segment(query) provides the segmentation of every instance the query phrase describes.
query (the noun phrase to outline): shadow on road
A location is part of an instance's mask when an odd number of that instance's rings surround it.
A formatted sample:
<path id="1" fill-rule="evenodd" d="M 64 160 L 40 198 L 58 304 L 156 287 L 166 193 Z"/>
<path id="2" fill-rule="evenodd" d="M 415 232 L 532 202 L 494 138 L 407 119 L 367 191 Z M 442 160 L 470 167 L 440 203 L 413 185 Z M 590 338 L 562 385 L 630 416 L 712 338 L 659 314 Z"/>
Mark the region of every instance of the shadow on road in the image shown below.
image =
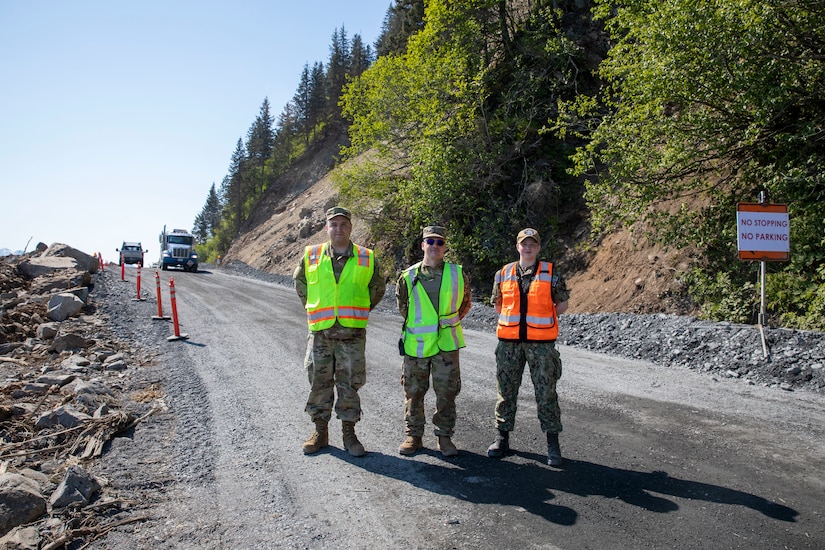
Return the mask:
<path id="1" fill-rule="evenodd" d="M 729 505 L 744 506 L 778 521 L 795 522 L 799 511 L 752 494 L 716 485 L 671 477 L 664 471 L 644 472 L 611 467 L 584 461 L 567 459 L 561 469 L 545 466 L 546 456 L 522 452 L 514 453 L 528 463 L 516 463 L 507 459 L 495 460 L 479 454 L 463 451 L 454 459 L 443 459 L 437 451 L 426 449 L 420 452 L 445 461 L 443 465 L 370 451 L 365 458 L 352 458 L 343 451 L 330 448 L 331 452 L 347 462 L 376 474 L 407 482 L 421 489 L 478 504 L 496 504 L 522 507 L 529 512 L 559 525 L 574 525 L 579 515 L 575 509 L 550 502 L 561 492 L 585 497 L 594 496 L 616 499 L 654 513 L 670 513 L 679 510 L 679 504 L 666 496 Z"/>

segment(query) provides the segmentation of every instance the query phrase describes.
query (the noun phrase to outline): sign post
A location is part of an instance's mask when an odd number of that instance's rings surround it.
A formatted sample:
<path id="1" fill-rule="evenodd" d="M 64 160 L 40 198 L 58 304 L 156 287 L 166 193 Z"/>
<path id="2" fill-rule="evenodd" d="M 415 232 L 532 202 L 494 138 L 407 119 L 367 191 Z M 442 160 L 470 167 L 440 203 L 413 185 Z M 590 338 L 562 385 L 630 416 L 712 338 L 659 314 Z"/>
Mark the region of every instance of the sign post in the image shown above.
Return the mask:
<path id="1" fill-rule="evenodd" d="M 737 238 L 739 259 L 745 261 L 760 261 L 760 286 L 761 302 L 758 322 L 762 336 L 763 353 L 767 358 L 768 354 L 764 333 L 766 310 L 766 261 L 788 261 L 790 249 L 790 226 L 787 205 L 781 204 L 766 204 L 764 190 L 759 195 L 759 203 L 737 203 Z"/>

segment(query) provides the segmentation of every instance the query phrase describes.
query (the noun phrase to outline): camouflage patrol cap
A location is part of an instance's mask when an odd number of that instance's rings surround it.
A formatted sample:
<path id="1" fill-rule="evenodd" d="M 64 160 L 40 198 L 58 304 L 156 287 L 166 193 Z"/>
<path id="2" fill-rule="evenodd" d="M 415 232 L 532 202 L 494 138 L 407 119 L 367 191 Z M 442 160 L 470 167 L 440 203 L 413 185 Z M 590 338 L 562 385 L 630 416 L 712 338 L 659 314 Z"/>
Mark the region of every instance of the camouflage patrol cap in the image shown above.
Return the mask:
<path id="1" fill-rule="evenodd" d="M 438 237 L 446 240 L 446 230 L 444 227 L 433 225 L 427 226 L 423 229 L 423 238 L 434 237 Z"/>
<path id="2" fill-rule="evenodd" d="M 349 210 L 343 207 L 335 206 L 336 207 L 329 208 L 326 212 L 326 219 L 329 220 L 337 216 L 342 216 L 347 218 L 351 220 L 351 214 Z"/>
<path id="3" fill-rule="evenodd" d="M 541 244 L 540 240 L 540 236 L 537 230 L 531 228 L 527 228 L 522 230 L 518 233 L 517 240 L 517 245 L 527 238 L 533 238 L 539 246 Z"/>

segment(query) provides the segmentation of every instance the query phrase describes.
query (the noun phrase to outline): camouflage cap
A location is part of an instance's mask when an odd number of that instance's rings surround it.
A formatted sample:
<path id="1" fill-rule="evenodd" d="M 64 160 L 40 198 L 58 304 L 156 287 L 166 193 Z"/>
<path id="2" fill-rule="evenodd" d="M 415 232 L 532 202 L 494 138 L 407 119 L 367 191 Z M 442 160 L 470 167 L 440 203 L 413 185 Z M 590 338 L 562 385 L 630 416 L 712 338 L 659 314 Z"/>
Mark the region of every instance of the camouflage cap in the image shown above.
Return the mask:
<path id="1" fill-rule="evenodd" d="M 351 214 L 349 210 L 343 207 L 335 206 L 336 207 L 329 208 L 326 212 L 326 219 L 329 220 L 337 216 L 343 216 L 351 220 Z"/>
<path id="2" fill-rule="evenodd" d="M 518 233 L 517 240 L 517 245 L 527 238 L 531 238 L 535 240 L 538 245 L 541 245 L 540 236 L 537 230 L 531 228 L 527 228 L 522 230 Z"/>
<path id="3" fill-rule="evenodd" d="M 438 237 L 446 240 L 446 230 L 444 227 L 433 225 L 427 226 L 423 229 L 423 238 L 434 237 Z"/>

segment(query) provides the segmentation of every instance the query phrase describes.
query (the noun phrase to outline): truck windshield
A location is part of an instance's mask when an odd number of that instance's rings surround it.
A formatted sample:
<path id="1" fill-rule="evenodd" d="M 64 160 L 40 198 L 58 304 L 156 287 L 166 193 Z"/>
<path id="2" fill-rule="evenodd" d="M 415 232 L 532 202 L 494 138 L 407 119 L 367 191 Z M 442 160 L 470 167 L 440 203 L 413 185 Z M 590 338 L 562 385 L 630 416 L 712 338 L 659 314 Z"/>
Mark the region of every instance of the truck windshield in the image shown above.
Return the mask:
<path id="1" fill-rule="evenodd" d="M 170 235 L 167 240 L 168 243 L 173 244 L 180 244 L 187 245 L 191 246 L 192 244 L 193 237 L 189 236 L 182 236 Z"/>

